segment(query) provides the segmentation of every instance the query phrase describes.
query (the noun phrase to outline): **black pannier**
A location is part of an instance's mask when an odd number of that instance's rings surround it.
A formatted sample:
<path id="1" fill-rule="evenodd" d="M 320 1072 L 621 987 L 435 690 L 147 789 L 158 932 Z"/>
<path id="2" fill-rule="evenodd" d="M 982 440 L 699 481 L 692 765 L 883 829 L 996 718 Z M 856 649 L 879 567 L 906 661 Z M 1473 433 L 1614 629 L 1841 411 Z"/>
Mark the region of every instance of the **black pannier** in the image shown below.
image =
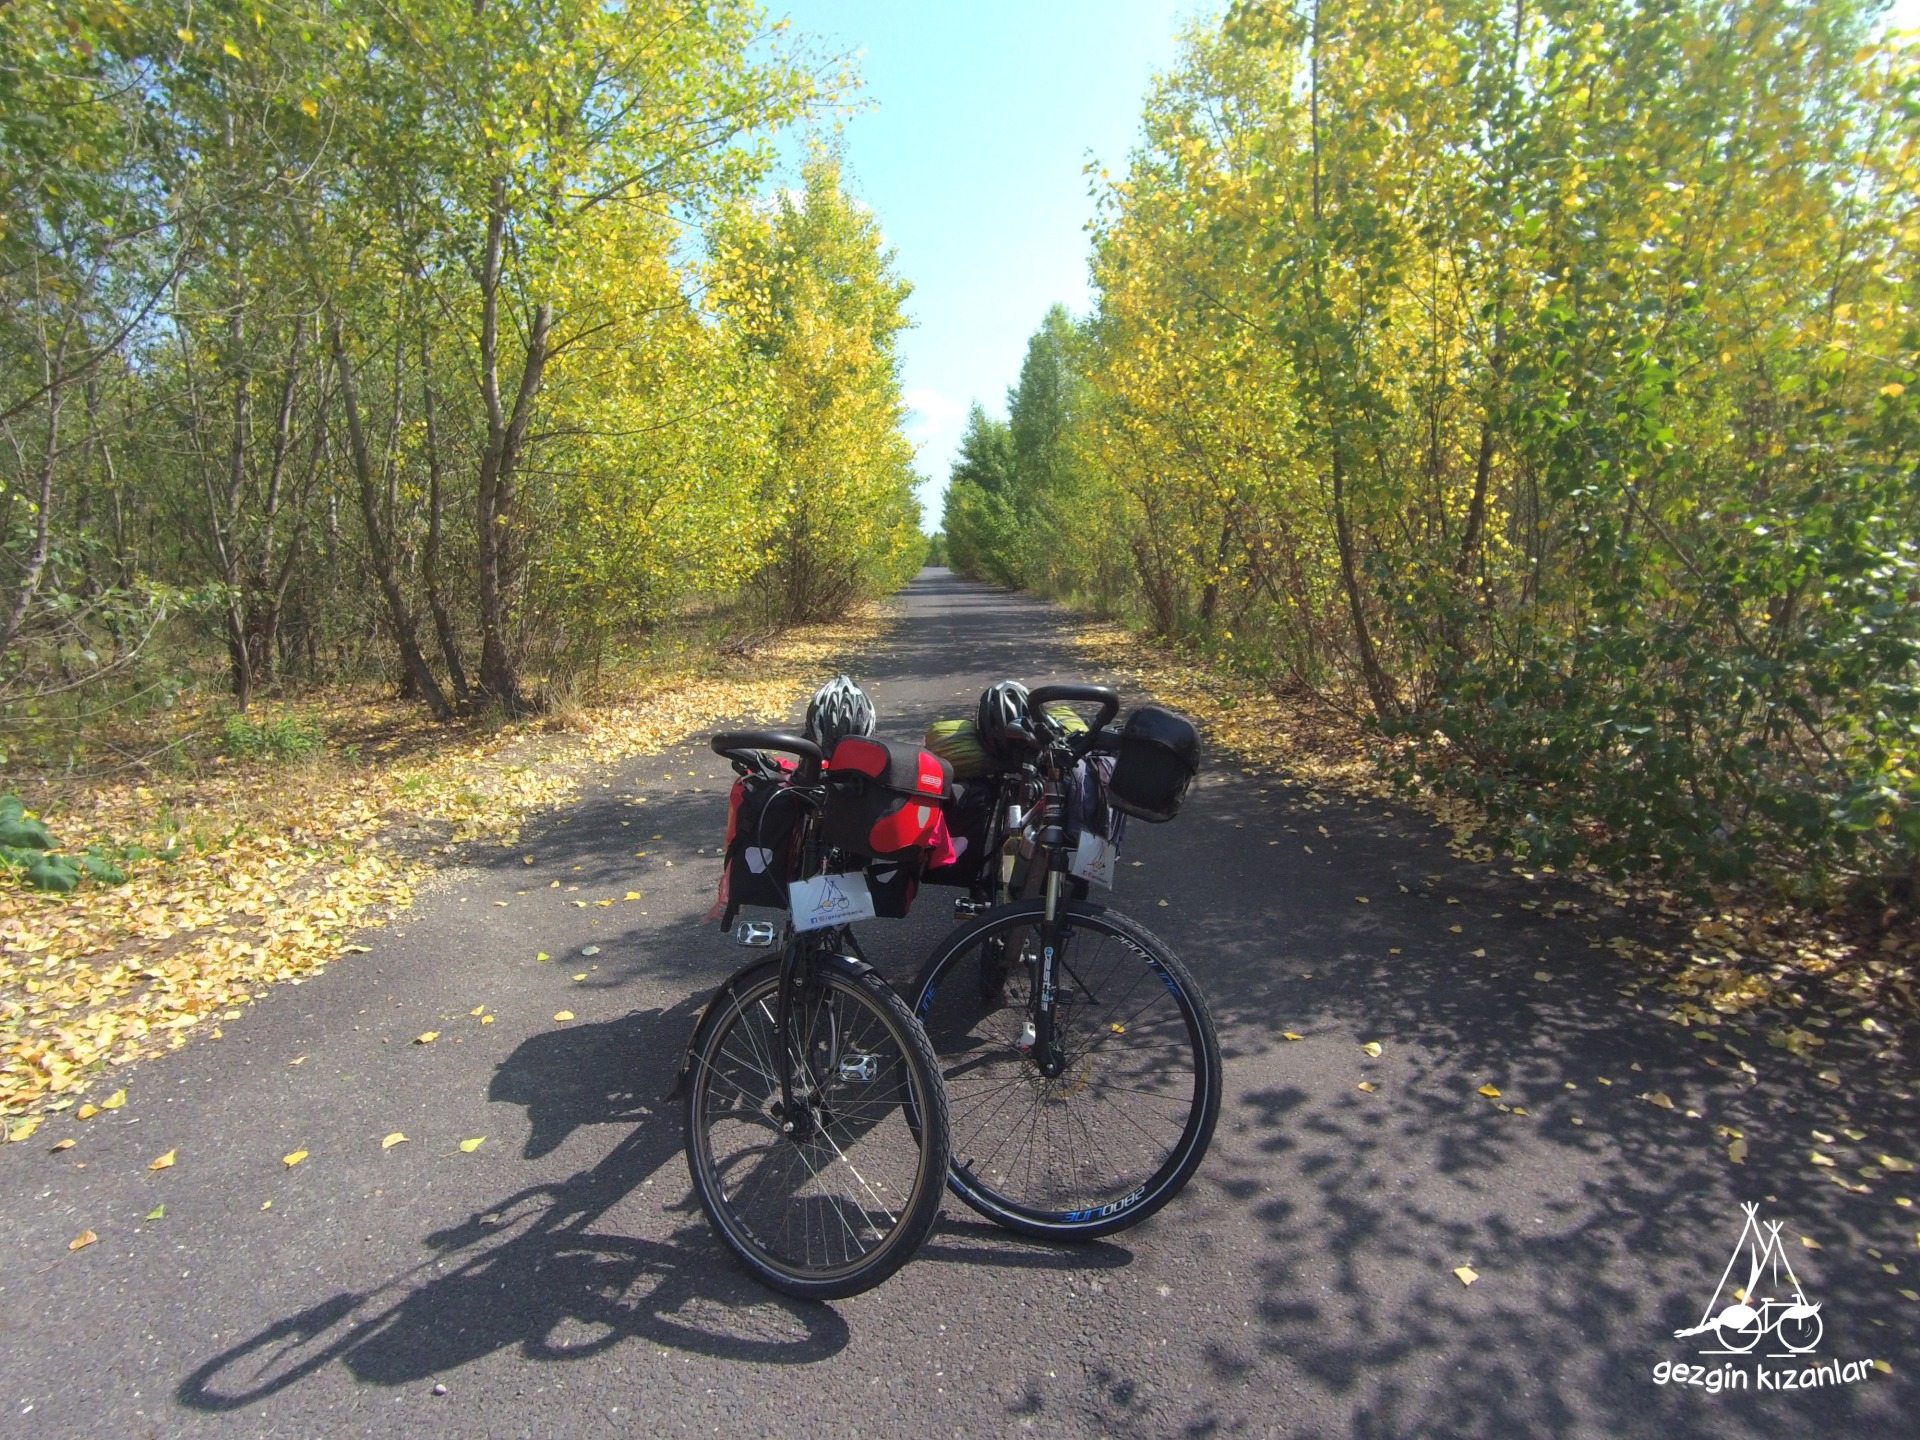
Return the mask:
<path id="1" fill-rule="evenodd" d="M 754 769 L 736 780 L 731 791 L 723 870 L 717 906 L 723 928 L 730 928 L 741 905 L 785 909 L 803 806 L 789 788 L 794 762 L 755 751 Z"/>
<path id="2" fill-rule="evenodd" d="M 991 861 L 986 847 L 993 809 L 1000 790 L 993 780 L 962 781 L 955 780 L 947 808 L 947 823 L 955 856 L 951 864 L 930 866 L 922 877 L 926 884 L 970 887 Z"/>
<path id="3" fill-rule="evenodd" d="M 923 851 L 944 849 L 945 828 L 944 807 L 952 785 L 951 767 L 941 756 L 909 743 L 850 736 L 841 739 L 830 756 L 826 773 L 827 796 L 821 831 L 825 843 L 850 855 L 878 858 L 911 858 L 917 868 Z"/>
<path id="4" fill-rule="evenodd" d="M 1194 725 L 1184 717 L 1159 707 L 1145 706 L 1130 713 L 1120 735 L 1118 757 L 1107 793 L 1111 805 L 1126 814 L 1151 823 L 1163 823 L 1174 818 L 1200 765 L 1199 738 Z"/>
<path id="5" fill-rule="evenodd" d="M 865 875 L 876 918 L 906 918 L 921 880 L 919 856 L 902 859 L 870 859 L 865 868 Z"/>

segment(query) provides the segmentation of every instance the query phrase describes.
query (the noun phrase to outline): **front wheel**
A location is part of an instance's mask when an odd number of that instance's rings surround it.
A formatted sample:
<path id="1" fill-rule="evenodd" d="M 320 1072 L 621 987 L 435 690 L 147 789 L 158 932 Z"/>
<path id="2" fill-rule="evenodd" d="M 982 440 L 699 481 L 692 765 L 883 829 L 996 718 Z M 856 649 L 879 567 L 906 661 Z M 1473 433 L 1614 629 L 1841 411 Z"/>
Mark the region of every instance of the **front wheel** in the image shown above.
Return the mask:
<path id="1" fill-rule="evenodd" d="M 1040 967 L 1040 926 L 1045 905 L 1036 899 L 998 908 L 945 939 L 916 980 L 910 1003 L 934 1048 L 948 1093 L 954 1133 L 948 1185 L 967 1205 L 1004 1227 L 1038 1237 L 1085 1240 L 1122 1230 L 1150 1216 L 1185 1186 L 1206 1153 L 1218 1116 L 1222 1085 L 1219 1046 L 1211 1016 L 1190 975 L 1168 948 L 1136 922 L 1095 905 L 1063 902 L 1059 907 L 1060 939 L 1055 964 L 1055 1032 L 1061 1063 L 1048 1077 L 1022 1043 Z M 986 972 L 1004 981 L 989 988 L 980 981 Z"/>
<path id="2" fill-rule="evenodd" d="M 915 1253 L 937 1218 L 949 1150 L 948 1108 L 933 1052 L 904 1003 L 878 976 L 849 962 L 816 963 L 812 979 L 795 986 L 789 1024 L 792 1112 L 784 1107 L 776 1016 L 781 962 L 774 960 L 745 974 L 718 995 L 696 1030 L 686 1093 L 686 1145 L 693 1184 L 706 1214 L 729 1249 L 760 1282 L 799 1299 L 826 1300 L 857 1294 L 884 1281 Z"/>

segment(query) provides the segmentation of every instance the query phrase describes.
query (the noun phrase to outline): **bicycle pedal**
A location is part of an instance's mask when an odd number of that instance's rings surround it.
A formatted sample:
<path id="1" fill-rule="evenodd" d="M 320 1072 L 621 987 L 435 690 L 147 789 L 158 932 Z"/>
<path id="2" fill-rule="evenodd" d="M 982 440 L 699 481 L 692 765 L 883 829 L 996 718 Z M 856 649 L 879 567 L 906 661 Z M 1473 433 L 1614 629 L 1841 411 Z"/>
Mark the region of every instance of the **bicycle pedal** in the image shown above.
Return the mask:
<path id="1" fill-rule="evenodd" d="M 990 903 L 961 898 L 955 900 L 953 914 L 956 921 L 971 919 L 986 913 L 991 907 Z"/>
<path id="2" fill-rule="evenodd" d="M 755 921 L 740 921 L 733 932 L 733 937 L 739 945 L 749 948 L 769 948 L 775 943 L 776 931 L 773 922 Z"/>

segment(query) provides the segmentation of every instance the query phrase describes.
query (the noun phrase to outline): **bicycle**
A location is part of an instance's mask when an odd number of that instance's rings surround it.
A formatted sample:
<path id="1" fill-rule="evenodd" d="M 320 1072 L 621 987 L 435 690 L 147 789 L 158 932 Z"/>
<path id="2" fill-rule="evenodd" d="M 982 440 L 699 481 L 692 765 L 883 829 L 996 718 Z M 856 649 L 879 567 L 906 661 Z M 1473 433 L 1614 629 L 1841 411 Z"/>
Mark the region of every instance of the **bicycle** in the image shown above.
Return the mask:
<path id="1" fill-rule="evenodd" d="M 974 917 L 940 943 L 914 983 L 910 1007 L 933 1045 L 948 1092 L 953 1133 L 948 1186 L 966 1205 L 1006 1228 L 1041 1238 L 1089 1240 L 1133 1226 L 1159 1210 L 1186 1184 L 1203 1160 L 1217 1122 L 1222 1090 L 1220 1043 L 1206 1003 L 1187 969 L 1163 942 L 1128 917 L 1075 896 L 1064 811 L 1067 773 L 1089 754 L 1120 748 L 1106 728 L 1119 711 L 1118 696 L 1104 686 L 1064 685 L 1037 688 L 1028 698 L 1032 752 L 999 776 L 983 857 L 993 866 L 955 910 Z M 1051 720 L 1044 707 L 1061 702 L 1098 704 L 1099 718 L 1078 736 Z M 1042 881 L 1040 896 L 1021 896 Z"/>
<path id="2" fill-rule="evenodd" d="M 684 1092 L 686 1149 L 692 1182 L 709 1221 L 734 1255 L 760 1282 L 791 1296 L 816 1300 L 844 1298 L 882 1283 L 916 1252 L 937 1219 L 950 1152 L 950 1120 L 944 1083 L 926 1034 L 902 1000 L 863 959 L 844 923 L 799 929 L 790 909 L 780 955 L 751 963 L 721 984 L 696 1021 L 675 1089 Z M 830 884 L 819 827 L 826 796 L 821 749 L 806 739 L 780 732 L 732 732 L 713 736 L 711 746 L 745 776 L 759 751 L 785 752 L 799 758 L 787 792 L 804 809 L 791 891 L 812 878 Z M 770 947 L 776 938 L 772 923 L 743 923 L 736 933 L 744 944 Z"/>

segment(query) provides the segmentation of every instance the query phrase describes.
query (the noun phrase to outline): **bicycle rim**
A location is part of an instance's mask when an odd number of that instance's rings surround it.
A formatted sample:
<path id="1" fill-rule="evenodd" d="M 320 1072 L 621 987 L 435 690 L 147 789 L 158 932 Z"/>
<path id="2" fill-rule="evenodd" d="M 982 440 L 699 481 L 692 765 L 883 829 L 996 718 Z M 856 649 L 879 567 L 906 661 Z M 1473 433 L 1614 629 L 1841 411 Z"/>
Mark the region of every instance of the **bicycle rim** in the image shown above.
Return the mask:
<path id="1" fill-rule="evenodd" d="M 757 1277 L 784 1292 L 820 1300 L 853 1294 L 879 1283 L 912 1256 L 938 1214 L 939 1177 L 947 1159 L 946 1109 L 931 1055 L 903 1003 L 875 979 L 824 973 L 795 996 L 792 1023 L 794 1084 L 801 1112 L 788 1132 L 776 1055 L 778 966 L 737 988 L 702 1025 L 687 1102 L 690 1170 L 703 1206 L 723 1239 Z"/>
<path id="2" fill-rule="evenodd" d="M 1056 966 L 1056 1028 L 1065 1060 L 1061 1074 L 1048 1078 L 1020 1044 L 1037 967 L 1039 901 L 1008 906 L 951 937 L 924 969 L 912 1006 L 936 1052 L 948 1095 L 953 1133 L 949 1187 L 987 1218 L 1024 1233 L 1088 1239 L 1139 1223 L 1178 1192 L 1203 1158 L 1219 1112 L 1219 1047 L 1204 1003 L 1180 962 L 1143 928 L 1092 905 L 1063 905 L 1063 952 Z M 1000 994 L 979 980 L 982 967 L 1006 976 Z"/>

